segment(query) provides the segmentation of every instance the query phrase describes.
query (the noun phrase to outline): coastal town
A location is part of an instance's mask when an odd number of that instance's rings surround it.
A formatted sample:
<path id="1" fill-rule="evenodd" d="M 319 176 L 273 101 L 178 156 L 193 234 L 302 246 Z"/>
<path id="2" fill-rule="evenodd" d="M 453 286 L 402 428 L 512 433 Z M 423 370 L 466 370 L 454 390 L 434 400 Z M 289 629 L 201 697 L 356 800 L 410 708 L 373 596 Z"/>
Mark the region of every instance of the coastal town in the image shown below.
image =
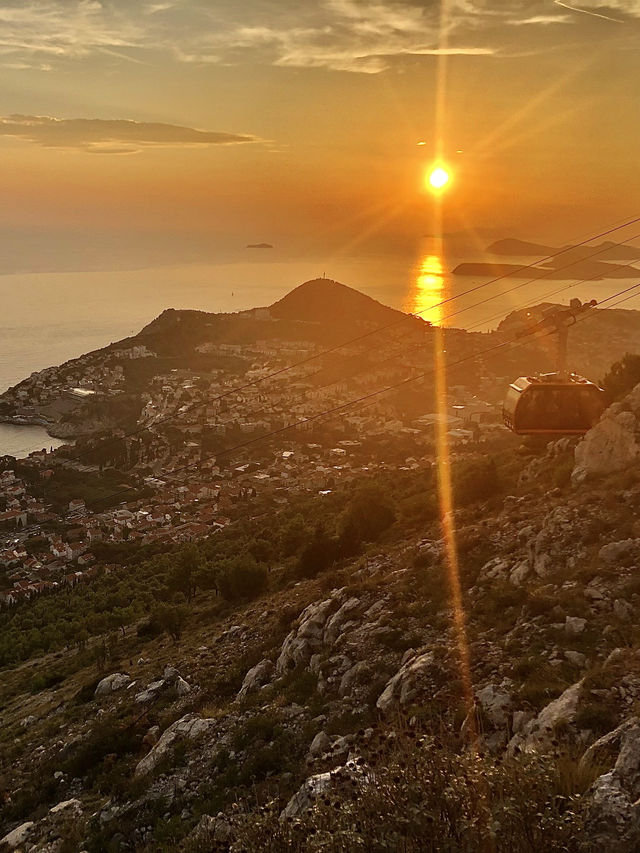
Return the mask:
<path id="1" fill-rule="evenodd" d="M 547 346 L 530 347 L 513 355 L 500 343 L 495 361 L 482 357 L 482 348 L 507 339 L 503 331 L 482 335 L 446 328 L 439 339 L 431 324 L 388 308 L 342 285 L 324 279 L 306 283 L 270 308 L 223 315 L 167 310 L 135 337 L 36 373 L 0 396 L 0 419 L 13 424 L 39 424 L 67 444 L 31 453 L 26 459 L 0 458 L 0 606 L 9 607 L 89 580 L 112 567 L 110 546 L 170 548 L 208 538 L 239 519 L 266 518 L 297 496 L 328 495 L 349 481 L 386 472 L 420 470 L 434 465 L 436 434 L 445 432 L 452 455 L 474 453 L 503 433 L 500 397 L 523 363 L 541 370 L 554 362 Z M 635 312 L 601 311 L 591 326 L 575 331 L 573 348 L 582 362 L 593 338 L 601 341 L 591 372 L 596 376 L 627 351 L 639 330 Z M 453 354 L 445 397 L 438 400 L 434 380 L 436 344 Z M 306 317 L 321 310 L 312 304 L 317 295 L 334 313 L 311 323 Z M 386 323 L 387 333 L 369 336 Z"/>
<path id="2" fill-rule="evenodd" d="M 335 371 L 307 363 L 274 377 L 286 365 L 312 359 L 322 347 L 312 340 L 279 341 L 260 339 L 250 345 L 201 343 L 199 352 L 221 366 L 206 371 L 183 367 L 151 374 L 138 398 L 136 416 L 129 429 L 110 428 L 109 403 L 131 398 L 131 369 L 158 361 L 158 355 L 145 345 L 117 346 L 38 373 L 1 396 L 6 420 L 47 425 L 53 433 L 75 435 L 75 443 L 31 453 L 26 459 L 0 458 L 0 606 L 8 607 L 88 581 L 114 567 L 103 559 L 104 544 L 154 545 L 166 547 L 207 538 L 240 518 L 260 517 L 286 504 L 293 494 L 327 494 L 351 479 L 384 471 L 411 470 L 432 465 L 435 426 L 443 421 L 452 447 L 474 446 L 502 429 L 499 406 L 484 401 L 461 384 L 450 388 L 445 414 L 434 411 L 433 396 L 417 381 L 420 406 L 386 395 L 371 399 L 365 407 L 348 406 L 349 401 L 407 376 L 407 362 L 388 363 L 393 344 L 375 354 L 379 367 L 336 377 Z M 318 413 L 340 410 L 339 417 L 318 417 Z M 362 349 L 354 350 L 348 357 L 361 357 Z"/>

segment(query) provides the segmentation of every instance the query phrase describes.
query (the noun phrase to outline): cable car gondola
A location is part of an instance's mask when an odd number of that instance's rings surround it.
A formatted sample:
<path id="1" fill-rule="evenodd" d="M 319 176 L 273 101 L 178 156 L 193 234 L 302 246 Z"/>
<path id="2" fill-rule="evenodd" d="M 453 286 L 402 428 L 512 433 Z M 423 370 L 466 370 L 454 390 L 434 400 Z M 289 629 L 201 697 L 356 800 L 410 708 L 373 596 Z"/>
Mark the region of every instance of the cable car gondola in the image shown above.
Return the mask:
<path id="1" fill-rule="evenodd" d="M 533 327 L 533 331 L 554 332 L 558 335 L 558 370 L 554 373 L 519 377 L 509 387 L 503 405 L 503 421 L 508 428 L 519 435 L 581 435 L 587 432 L 597 421 L 607 405 L 606 393 L 599 386 L 577 374 L 567 372 L 566 365 L 568 327 L 576 322 L 576 315 L 596 305 L 595 301 L 582 305 L 579 300 L 572 300 L 569 309 L 552 309 L 546 313 L 542 321 Z"/>

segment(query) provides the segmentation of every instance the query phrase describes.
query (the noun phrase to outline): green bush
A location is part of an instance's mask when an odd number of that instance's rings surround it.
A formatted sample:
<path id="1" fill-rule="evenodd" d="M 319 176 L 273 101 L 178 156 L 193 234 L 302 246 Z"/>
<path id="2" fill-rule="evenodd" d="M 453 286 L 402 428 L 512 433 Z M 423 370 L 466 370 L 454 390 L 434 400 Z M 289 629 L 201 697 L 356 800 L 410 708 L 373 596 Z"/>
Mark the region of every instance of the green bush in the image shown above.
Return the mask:
<path id="1" fill-rule="evenodd" d="M 247 557 L 231 559 L 224 561 L 217 566 L 217 585 L 220 593 L 227 601 L 248 600 L 258 597 L 266 590 L 268 583 L 268 575 L 266 567 L 255 562 L 252 557 Z"/>

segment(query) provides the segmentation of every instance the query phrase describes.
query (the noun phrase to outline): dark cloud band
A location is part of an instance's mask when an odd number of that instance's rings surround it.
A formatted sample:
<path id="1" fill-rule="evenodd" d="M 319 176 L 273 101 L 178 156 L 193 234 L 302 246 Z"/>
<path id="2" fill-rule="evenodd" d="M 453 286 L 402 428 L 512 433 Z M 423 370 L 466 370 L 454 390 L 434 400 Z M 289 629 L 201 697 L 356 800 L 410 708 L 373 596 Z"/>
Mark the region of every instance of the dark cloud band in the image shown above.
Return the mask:
<path id="1" fill-rule="evenodd" d="M 258 142 L 257 137 L 244 134 L 208 131 L 170 124 L 127 120 L 77 119 L 63 119 L 46 116 L 13 115 L 0 118 L 0 136 L 19 138 L 46 147 L 84 149 L 96 153 L 131 153 L 146 147 L 169 147 L 231 145 Z"/>

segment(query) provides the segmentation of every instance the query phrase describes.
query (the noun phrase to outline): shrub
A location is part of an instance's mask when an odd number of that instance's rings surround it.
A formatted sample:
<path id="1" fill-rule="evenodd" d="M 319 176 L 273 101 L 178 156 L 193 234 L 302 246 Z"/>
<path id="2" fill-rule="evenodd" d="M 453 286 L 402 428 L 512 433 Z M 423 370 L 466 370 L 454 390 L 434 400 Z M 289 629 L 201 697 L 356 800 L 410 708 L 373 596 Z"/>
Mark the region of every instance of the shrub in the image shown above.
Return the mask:
<path id="1" fill-rule="evenodd" d="M 455 463 L 452 467 L 452 482 L 455 501 L 455 506 L 464 506 L 479 500 L 483 500 L 494 496 L 500 489 L 500 483 L 497 468 L 493 458 L 475 457 Z"/>
<path id="2" fill-rule="evenodd" d="M 378 540 L 383 533 L 393 524 L 396 518 L 396 512 L 388 494 L 376 485 L 368 485 L 359 490 L 354 497 L 343 519 L 342 528 L 339 539 L 341 552 L 345 557 L 356 553 L 363 542 L 370 542 Z"/>
<path id="3" fill-rule="evenodd" d="M 228 601 L 249 600 L 257 597 L 265 591 L 268 581 L 268 575 L 266 567 L 255 562 L 253 558 L 248 556 L 243 558 L 234 558 L 224 561 L 218 565 L 217 583 L 220 594 Z"/>
<path id="4" fill-rule="evenodd" d="M 336 774 L 332 788 L 318 797 L 312 807 L 292 822 L 279 819 L 280 803 L 274 803 L 249 817 L 240 829 L 237 843 L 240 849 L 279 853 L 302 853 L 312 848 L 331 853 L 360 850 L 396 850 L 405 853 L 434 853 L 445 850 L 451 853 L 476 853 L 481 850 L 509 853 L 594 851 L 584 844 L 584 803 L 581 790 L 570 789 L 565 794 L 567 771 L 561 776 L 552 760 L 536 756 L 502 761 L 467 750 L 458 755 L 453 747 L 429 738 L 407 740 L 401 736 L 394 747 L 384 743 L 353 771 Z"/>

